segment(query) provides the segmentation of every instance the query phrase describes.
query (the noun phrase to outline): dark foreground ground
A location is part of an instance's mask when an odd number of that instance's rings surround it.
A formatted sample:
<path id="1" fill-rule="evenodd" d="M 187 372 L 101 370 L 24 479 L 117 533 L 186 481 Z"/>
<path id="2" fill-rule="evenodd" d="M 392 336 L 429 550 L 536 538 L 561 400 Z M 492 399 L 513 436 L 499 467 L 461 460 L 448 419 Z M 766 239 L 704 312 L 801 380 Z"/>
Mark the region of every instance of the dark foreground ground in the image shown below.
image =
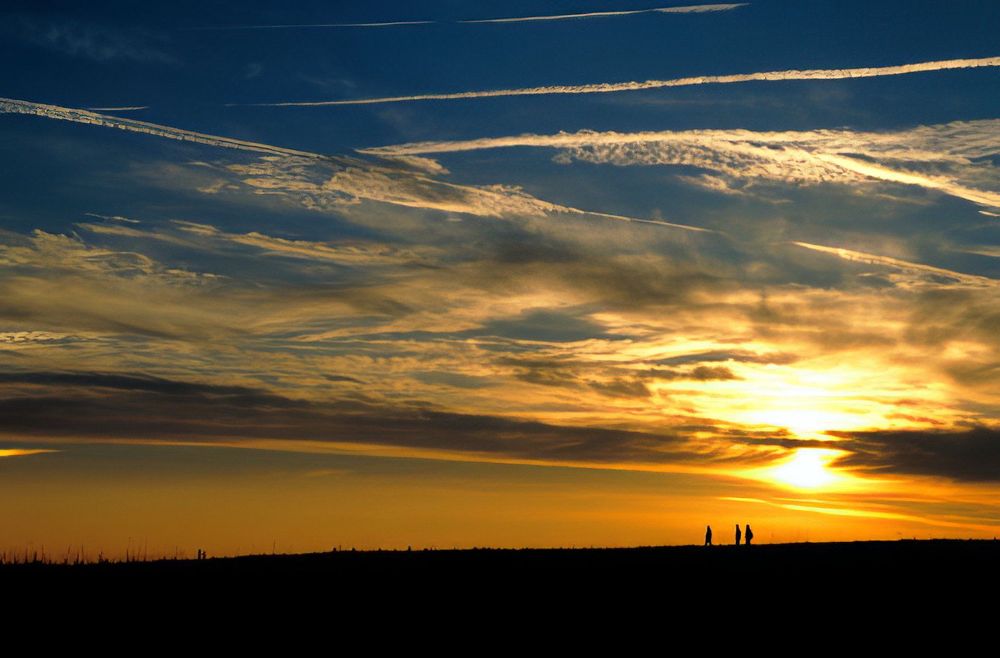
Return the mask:
<path id="1" fill-rule="evenodd" d="M 760 643 L 760 648 L 787 649 L 793 631 L 809 638 L 799 649 L 868 646 L 873 637 L 898 651 L 898 642 L 924 647 L 934 635 L 952 645 L 961 638 L 994 643 L 1000 588 L 1000 541 L 907 541 L 704 547 L 691 546 L 608 549 L 372 551 L 81 565 L 0 565 L 0 617 L 7 627 L 41 638 L 107 640 L 122 637 L 107 629 L 125 629 L 159 645 L 173 641 L 179 647 L 205 646 L 205 637 L 221 649 L 237 639 L 256 651 L 265 636 L 285 647 L 281 655 L 304 653 L 318 641 L 342 646 L 348 640 L 387 653 L 419 647 L 520 653 L 544 639 L 547 652 L 565 654 L 567 641 L 589 653 L 599 641 L 617 656 L 681 646 L 680 635 L 710 647 Z"/>
<path id="2" fill-rule="evenodd" d="M 524 590 L 557 592 L 631 590 L 684 592 L 697 596 L 700 592 L 751 591 L 762 597 L 776 591 L 802 590 L 815 595 L 833 595 L 849 590 L 890 592 L 923 591 L 930 587 L 984 589 L 992 600 L 1000 596 L 1000 542 L 993 540 L 903 540 L 888 542 L 810 543 L 704 547 L 694 546 L 605 549 L 495 549 L 339 552 L 304 554 L 77 565 L 43 564 L 0 565 L 0 587 L 129 589 L 197 591 L 207 589 L 252 595 L 262 592 L 318 589 L 367 599 L 400 591 L 473 596 L 484 591 Z"/>
<path id="3" fill-rule="evenodd" d="M 774 653 L 872 649 L 873 643 L 899 654 L 901 643 L 931 651 L 931 638 L 955 651 L 961 646 L 994 646 L 1000 594 L 1000 541 L 911 541 L 704 547 L 648 547 L 621 549 L 469 550 L 350 552 L 84 565 L 0 565 L 0 617 L 8 629 L 46 642 L 51 639 L 123 647 L 123 628 L 139 639 L 129 646 L 143 654 L 168 647 L 234 652 L 233 642 L 259 653 L 266 638 L 281 648 L 280 656 L 314 652 L 316 647 L 360 647 L 378 653 L 455 650 L 520 655 L 606 652 L 614 656 L 710 647 L 755 655 L 758 650 Z"/>

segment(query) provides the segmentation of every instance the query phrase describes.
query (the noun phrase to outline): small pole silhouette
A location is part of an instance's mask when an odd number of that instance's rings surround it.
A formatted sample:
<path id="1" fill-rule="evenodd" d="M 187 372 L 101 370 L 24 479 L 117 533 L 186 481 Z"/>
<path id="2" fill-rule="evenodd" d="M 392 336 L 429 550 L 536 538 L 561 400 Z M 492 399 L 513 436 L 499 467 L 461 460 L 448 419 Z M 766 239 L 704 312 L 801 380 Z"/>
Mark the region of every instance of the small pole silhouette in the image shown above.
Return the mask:
<path id="1" fill-rule="evenodd" d="M 706 526 L 705 542 L 704 546 L 712 546 L 712 531 L 710 526 Z"/>
<path id="2" fill-rule="evenodd" d="M 751 528 L 749 524 L 746 524 L 745 535 L 745 545 L 750 546 L 753 537 L 753 533 Z"/>
<path id="3" fill-rule="evenodd" d="M 735 529 L 735 543 L 738 547 L 739 544 L 740 546 L 742 533 L 739 524 L 736 524 Z"/>

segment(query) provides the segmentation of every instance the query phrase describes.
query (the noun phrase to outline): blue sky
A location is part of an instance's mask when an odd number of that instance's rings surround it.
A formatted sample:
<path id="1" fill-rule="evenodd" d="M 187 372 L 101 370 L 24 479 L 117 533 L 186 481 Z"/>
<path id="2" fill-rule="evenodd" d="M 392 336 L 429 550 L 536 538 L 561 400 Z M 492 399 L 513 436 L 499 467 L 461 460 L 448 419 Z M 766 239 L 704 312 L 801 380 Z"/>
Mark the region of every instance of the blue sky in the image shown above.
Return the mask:
<path id="1" fill-rule="evenodd" d="M 182 3 L 138 9 L 124 3 L 4 3 L 0 98 L 0 432 L 20 463 L 60 458 L 86 474 L 97 456 L 121 452 L 139 468 L 170 445 L 202 446 L 226 483 L 239 481 L 219 465 L 232 447 L 305 455 L 362 454 L 361 472 L 380 459 L 503 464 L 502 468 L 610 469 L 665 476 L 663 496 L 703 496 L 697 482 L 725 482 L 724 499 L 790 512 L 783 495 L 828 496 L 824 509 L 772 520 L 786 539 L 817 522 L 836 538 L 849 531 L 839 512 L 959 533 L 995 534 L 1000 400 L 1000 226 L 999 7 L 992 2 L 762 2 L 703 5 L 577 2 Z M 628 536 L 681 541 L 683 519 L 672 517 Z M 914 491 L 935 491 L 918 510 L 893 507 Z M 406 486 L 434 488 L 447 474 L 432 469 Z M 275 469 L 309 472 L 301 459 L 274 456 Z M 32 531 L 72 541 L 56 518 Z M 232 485 L 253 512 L 253 478 Z M 218 541 L 232 551 L 240 543 L 238 527 Z M 787 470 L 815 474 L 810 486 Z M 442 530 L 457 545 L 475 540 Z M 532 542 L 527 528 L 509 543 Z"/>

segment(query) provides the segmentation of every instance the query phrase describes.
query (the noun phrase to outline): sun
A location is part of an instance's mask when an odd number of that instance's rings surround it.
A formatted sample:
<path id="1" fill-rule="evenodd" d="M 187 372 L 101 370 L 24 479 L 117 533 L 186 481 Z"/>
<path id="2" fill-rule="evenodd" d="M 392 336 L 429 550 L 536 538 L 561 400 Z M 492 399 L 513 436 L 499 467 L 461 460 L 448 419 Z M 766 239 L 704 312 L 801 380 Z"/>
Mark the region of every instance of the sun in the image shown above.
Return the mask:
<path id="1" fill-rule="evenodd" d="M 812 490 L 828 488 L 839 482 L 842 478 L 829 468 L 829 462 L 840 454 L 839 451 L 826 449 L 800 448 L 787 460 L 766 470 L 765 476 L 771 481 L 798 489 L 807 489 Z"/>

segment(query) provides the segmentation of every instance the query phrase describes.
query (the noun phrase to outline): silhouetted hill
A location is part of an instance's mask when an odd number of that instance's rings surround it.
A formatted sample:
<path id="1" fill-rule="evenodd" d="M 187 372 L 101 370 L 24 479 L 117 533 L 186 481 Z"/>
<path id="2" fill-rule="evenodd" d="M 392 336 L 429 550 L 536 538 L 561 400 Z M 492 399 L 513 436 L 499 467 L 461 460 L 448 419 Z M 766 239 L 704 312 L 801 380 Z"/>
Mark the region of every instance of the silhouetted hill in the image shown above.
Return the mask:
<path id="1" fill-rule="evenodd" d="M 898 618 L 906 622 L 905 636 L 914 642 L 925 629 L 949 635 L 946 618 L 967 627 L 991 627 L 991 602 L 1000 580 L 1000 541 L 925 540 L 921 541 L 777 544 L 742 547 L 648 547 L 613 549 L 498 549 L 346 552 L 82 565 L 0 565 L 0 597 L 6 609 L 38 621 L 54 618 L 90 628 L 121 620 L 183 633 L 233 633 L 251 641 L 259 632 L 284 633 L 291 629 L 360 637 L 363 642 L 409 644 L 419 637 L 433 644 L 460 631 L 488 642 L 542 634 L 558 644 L 568 638 L 587 648 L 589 637 L 600 635 L 617 643 L 629 637 L 661 637 L 664 633 L 709 631 L 712 642 L 762 632 L 761 646 L 780 647 L 790 629 L 813 628 L 821 646 L 846 632 L 885 633 Z"/>
<path id="2" fill-rule="evenodd" d="M 342 588 L 398 587 L 434 583 L 436 587 L 451 586 L 460 588 L 472 582 L 503 588 L 526 583 L 574 584 L 584 580 L 594 587 L 636 582 L 657 586 L 708 588 L 750 580 L 775 587 L 794 585 L 811 578 L 840 585 L 879 582 L 900 586 L 955 582 L 997 582 L 1000 559 L 1000 542 L 993 540 L 905 540 L 840 543 L 763 544 L 752 546 L 689 546 L 600 549 L 481 549 L 389 551 L 344 551 L 325 553 L 247 556 L 201 560 L 173 560 L 75 565 L 45 564 L 0 565 L 0 574 L 6 584 L 93 585 L 108 586 L 127 583 L 170 588 L 196 583 L 230 587 L 290 587 L 325 583 Z"/>

